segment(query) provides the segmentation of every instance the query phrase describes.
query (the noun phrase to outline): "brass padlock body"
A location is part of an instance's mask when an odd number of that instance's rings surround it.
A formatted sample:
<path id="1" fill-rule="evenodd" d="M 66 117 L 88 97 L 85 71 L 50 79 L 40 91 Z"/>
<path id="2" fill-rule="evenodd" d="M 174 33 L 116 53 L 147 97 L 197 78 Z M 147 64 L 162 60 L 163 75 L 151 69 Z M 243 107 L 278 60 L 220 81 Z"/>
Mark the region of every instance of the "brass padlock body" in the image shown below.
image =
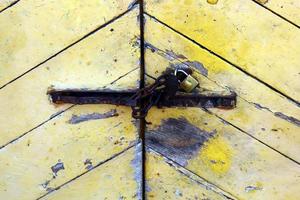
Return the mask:
<path id="1" fill-rule="evenodd" d="M 190 75 L 189 75 L 181 82 L 179 87 L 185 91 L 186 92 L 190 92 L 195 88 L 197 87 L 199 83 L 198 82 L 195 78 Z"/>
<path id="2" fill-rule="evenodd" d="M 190 92 L 195 88 L 197 87 L 199 83 L 198 82 L 197 80 L 185 71 L 181 69 L 177 69 L 176 71 L 175 69 L 175 74 L 177 77 L 178 73 L 179 72 L 183 73 L 182 74 L 186 76 L 181 82 L 180 80 L 180 86 L 179 84 L 180 89 L 182 89 L 186 92 Z"/>

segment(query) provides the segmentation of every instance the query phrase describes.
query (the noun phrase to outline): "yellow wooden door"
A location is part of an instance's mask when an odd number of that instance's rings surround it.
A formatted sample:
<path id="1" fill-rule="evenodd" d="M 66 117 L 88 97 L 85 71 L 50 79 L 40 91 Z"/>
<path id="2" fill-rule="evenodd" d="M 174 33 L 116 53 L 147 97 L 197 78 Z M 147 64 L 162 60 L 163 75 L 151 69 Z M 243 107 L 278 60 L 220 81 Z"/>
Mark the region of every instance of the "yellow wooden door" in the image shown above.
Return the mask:
<path id="1" fill-rule="evenodd" d="M 300 38 L 300 3 L 295 0 L 244 0 L 146 0 L 142 1 L 122 0 L 94 0 L 82 1 L 76 0 L 52 1 L 36 0 L 0 0 L 0 162 L 0 199 L 60 199 L 265 199 L 300 199 L 300 193 Z M 139 88 L 152 83 L 167 67 L 188 66 L 194 70 L 193 75 L 199 82 L 202 90 L 222 93 L 232 91 L 237 94 L 237 107 L 229 110 L 213 108 L 152 108 L 145 119 L 146 123 L 131 117 L 131 107 L 99 104 L 92 105 L 52 104 L 46 92 L 52 89 L 110 90 L 125 91 Z"/>

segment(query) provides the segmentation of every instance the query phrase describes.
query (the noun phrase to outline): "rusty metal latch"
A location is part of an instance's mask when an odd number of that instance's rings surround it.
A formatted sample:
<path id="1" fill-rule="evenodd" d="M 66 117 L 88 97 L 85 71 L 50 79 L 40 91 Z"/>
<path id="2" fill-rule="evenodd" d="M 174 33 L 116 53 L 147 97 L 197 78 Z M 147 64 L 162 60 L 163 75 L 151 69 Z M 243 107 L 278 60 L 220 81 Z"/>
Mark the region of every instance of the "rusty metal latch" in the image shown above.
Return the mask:
<path id="1" fill-rule="evenodd" d="M 230 109 L 236 107 L 236 95 L 233 91 L 226 94 L 210 92 L 202 92 L 198 89 L 200 88 L 198 81 L 192 76 L 192 70 L 186 69 L 168 69 L 160 76 L 156 79 L 154 83 L 144 88 L 137 90 L 116 91 L 110 90 L 58 90 L 52 89 L 47 92 L 50 96 L 52 102 L 58 104 L 64 103 L 81 104 L 109 104 L 131 106 L 132 108 L 132 116 L 135 118 L 141 118 L 145 117 L 152 106 L 157 106 L 158 108 L 167 107 L 199 107 L 210 108 L 212 107 Z"/>

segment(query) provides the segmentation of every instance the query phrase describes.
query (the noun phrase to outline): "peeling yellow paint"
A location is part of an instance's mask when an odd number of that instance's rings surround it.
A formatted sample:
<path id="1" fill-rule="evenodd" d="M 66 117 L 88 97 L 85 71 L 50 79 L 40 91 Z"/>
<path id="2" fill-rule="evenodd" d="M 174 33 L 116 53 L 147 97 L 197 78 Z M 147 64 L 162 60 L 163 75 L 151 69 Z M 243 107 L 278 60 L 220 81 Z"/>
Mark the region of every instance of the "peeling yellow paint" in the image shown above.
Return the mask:
<path id="1" fill-rule="evenodd" d="M 130 108 L 126 107 L 107 105 L 83 105 L 74 107 L 45 124 L 19 139 L 15 143 L 11 144 L 0 150 L 0 158 L 3 162 L 0 166 L 1 175 L 0 176 L 0 197 L 7 199 L 35 199 L 90 169 L 90 167 L 86 164 L 86 160 L 90 160 L 92 167 L 122 151 L 135 143 L 137 139 L 137 128 L 134 121 L 132 121 Z M 69 120 L 75 115 L 79 116 L 91 113 L 104 113 L 116 108 L 117 116 L 104 119 L 87 121 L 76 124 L 69 123 Z M 64 169 L 54 173 L 51 167 L 58 163 L 63 163 Z M 17 186 L 19 192 L 14 192 Z"/>
<path id="2" fill-rule="evenodd" d="M 73 181 L 69 184 L 52 193 L 44 198 L 42 199 L 55 200 L 66 200 L 64 199 L 73 200 L 86 199 L 90 200 L 103 199 L 140 199 L 139 192 L 140 194 L 138 183 L 135 179 L 135 174 L 138 169 L 134 169 L 131 162 L 135 159 L 136 153 L 134 146 L 132 148 L 114 158 L 110 161 L 101 165 L 92 171 Z"/>
<path id="3" fill-rule="evenodd" d="M 0 150 L 0 157 L 3 162 L 0 168 L 0 199 L 34 199 L 55 189 L 46 199 L 140 199 L 141 187 L 136 173 L 141 167 L 132 165 L 137 153 L 135 147 L 125 150 L 137 143 L 137 122 L 131 118 L 130 107 L 99 105 L 75 106 L 63 113 L 58 113 L 71 105 L 52 105 L 45 93 L 50 86 L 60 89 L 70 88 L 107 89 L 125 90 L 139 87 L 139 46 L 135 45 L 139 35 L 138 8 L 127 14 L 11 84 L 0 90 L 1 105 L 0 126 L 1 131 L 0 146 L 18 137 L 23 136 Z M 195 198 L 227 199 L 224 195 L 234 199 L 227 192 L 241 199 L 299 199 L 300 169 L 298 164 L 273 150 L 269 146 L 298 161 L 300 148 L 299 127 L 296 120 L 300 117 L 299 107 L 237 69 L 147 16 L 146 21 L 145 40 L 165 53 L 146 50 L 146 72 L 157 77 L 167 66 L 185 63 L 191 67 L 193 62 L 202 63 L 208 74 L 204 75 L 198 72 L 194 74 L 203 90 L 228 92 L 228 87 L 239 95 L 237 108 L 230 110 L 210 109 L 210 114 L 198 108 L 177 108 L 151 109 L 147 118 L 147 129 L 158 128 L 167 118 L 182 119 L 200 129 L 213 135 L 205 143 L 197 143 L 196 136 L 191 145 L 200 145 L 188 159 L 187 169 L 155 152 L 148 152 L 146 160 L 146 190 L 148 199 L 176 199 Z M 237 65 L 295 99 L 299 99 L 299 47 L 299 30 L 252 1 L 184 0 L 146 0 L 146 11 Z M 64 1 L 22 0 L 17 5 L 0 14 L 0 26 L 4 29 L 0 33 L 0 48 L 3 53 L 0 58 L 0 86 L 11 80 L 81 37 L 126 10 L 131 1 L 93 1 L 84 2 L 68 0 Z M 263 0 L 264 5 L 295 22 L 299 22 L 299 3 L 294 0 L 271 1 Z M 104 119 L 90 120 L 79 123 L 71 123 L 71 119 L 96 113 L 105 113 L 115 109 L 118 115 Z M 170 142 L 177 150 L 190 144 L 183 140 L 182 145 Z M 0 9 L 14 2 L 10 0 L 0 1 Z M 246 132 L 240 131 L 217 117 L 223 118 Z M 59 115 L 37 128 L 30 130 L 55 115 Z M 128 72 L 126 76 L 113 83 L 112 82 Z M 103 164 L 110 156 L 117 156 Z M 96 164 L 102 164 L 89 172 Z M 62 184 L 73 180 L 59 189 Z"/>
<path id="4" fill-rule="evenodd" d="M 87 171 L 93 167 L 123 151 L 137 142 L 137 122 L 131 118 L 131 111 L 130 107 L 107 105 L 77 105 L 72 107 L 68 104 L 60 105 L 55 105 L 50 102 L 47 91 L 50 86 L 60 89 L 101 89 L 125 90 L 137 88 L 139 79 L 139 60 L 140 52 L 139 47 L 133 45 L 131 41 L 139 35 L 138 9 L 137 7 L 112 23 L 96 32 L 14 82 L 1 89 L 0 94 L 1 104 L 0 127 L 2 131 L 0 139 L 0 146 L 5 145 L 0 151 L 2 165 L 0 165 L 0 199 L 35 199 L 47 193 Z M 135 166 L 127 167 L 119 164 L 120 173 L 115 172 L 116 167 L 109 166 L 111 173 L 106 168 L 99 172 L 101 177 L 106 177 L 100 180 L 106 183 L 113 180 L 125 183 L 123 188 L 117 184 L 112 184 L 110 191 L 120 191 L 128 198 L 136 198 L 137 184 L 134 175 Z M 90 191 L 84 194 L 90 197 L 97 194 L 92 192 L 102 187 L 101 191 L 107 191 L 105 195 L 112 198 L 121 198 L 122 194 L 110 192 L 106 189 L 110 186 L 105 186 L 96 181 L 99 176 L 95 175 L 88 187 L 82 187 L 81 191 Z M 71 123 L 70 119 L 78 118 L 96 113 L 101 114 L 110 112 L 116 110 L 117 115 L 101 119 L 89 120 L 78 123 Z M 93 23 L 100 23 L 106 19 L 97 20 L 91 9 L 86 7 L 82 9 L 73 11 L 79 14 L 74 23 L 84 23 L 77 26 L 83 33 L 87 32 L 85 25 L 88 21 L 79 21 L 81 10 L 90 11 Z M 123 9 L 125 1 L 114 4 L 114 0 L 108 3 L 113 4 L 114 10 L 107 7 L 98 9 L 109 12 L 109 16 L 114 15 L 116 10 Z M 33 54 L 39 50 L 39 46 L 34 46 L 31 41 L 25 48 L 28 53 Z M 25 53 L 23 57 L 15 54 L 21 60 L 17 62 L 25 64 L 25 60 L 30 59 Z M 6 73 L 0 73 L 10 79 L 8 68 L 0 67 Z M 57 27 L 57 34 L 50 34 L 52 38 L 57 38 L 61 29 Z M 68 14 L 64 9 L 59 7 L 57 13 Z M 44 53 L 54 50 L 45 46 Z M 46 11 L 48 21 L 50 10 L 47 6 Z M 74 7 L 79 6 L 79 1 L 74 2 Z M 31 40 L 38 36 L 32 34 Z M 41 58 L 37 55 L 32 57 L 36 59 Z M 92 1 L 84 5 L 91 6 Z M 0 22 L 2 16 L 7 12 L 0 14 Z M 44 23 L 51 27 L 52 23 Z M 75 199 L 83 194 L 79 196 L 71 196 Z M 46 6 L 52 3 L 46 2 Z M 35 27 L 31 23 L 29 27 Z M 115 175 L 115 179 L 110 179 Z M 64 5 L 68 7 L 72 5 Z M 32 8 L 32 12 L 36 11 Z"/>

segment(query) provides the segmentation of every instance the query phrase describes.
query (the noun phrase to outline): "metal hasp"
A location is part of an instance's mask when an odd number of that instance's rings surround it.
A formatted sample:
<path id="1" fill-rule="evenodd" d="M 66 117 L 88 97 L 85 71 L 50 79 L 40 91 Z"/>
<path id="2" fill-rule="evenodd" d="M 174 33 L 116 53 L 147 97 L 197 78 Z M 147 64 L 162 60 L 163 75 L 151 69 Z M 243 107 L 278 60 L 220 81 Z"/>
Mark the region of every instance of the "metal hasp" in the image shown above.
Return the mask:
<path id="1" fill-rule="evenodd" d="M 138 90 L 116 91 L 112 90 L 59 90 L 51 89 L 47 93 L 50 97 L 52 102 L 56 104 L 68 103 L 75 104 L 109 104 L 118 105 L 133 106 L 137 106 L 137 102 L 131 98 Z M 233 91 L 227 94 L 214 93 L 210 93 L 200 92 L 199 90 L 195 90 L 193 93 L 177 92 L 173 98 L 166 100 L 162 99 L 155 105 L 159 107 L 201 107 L 210 108 L 212 107 L 228 109 L 234 108 L 236 105 L 236 95 Z"/>

